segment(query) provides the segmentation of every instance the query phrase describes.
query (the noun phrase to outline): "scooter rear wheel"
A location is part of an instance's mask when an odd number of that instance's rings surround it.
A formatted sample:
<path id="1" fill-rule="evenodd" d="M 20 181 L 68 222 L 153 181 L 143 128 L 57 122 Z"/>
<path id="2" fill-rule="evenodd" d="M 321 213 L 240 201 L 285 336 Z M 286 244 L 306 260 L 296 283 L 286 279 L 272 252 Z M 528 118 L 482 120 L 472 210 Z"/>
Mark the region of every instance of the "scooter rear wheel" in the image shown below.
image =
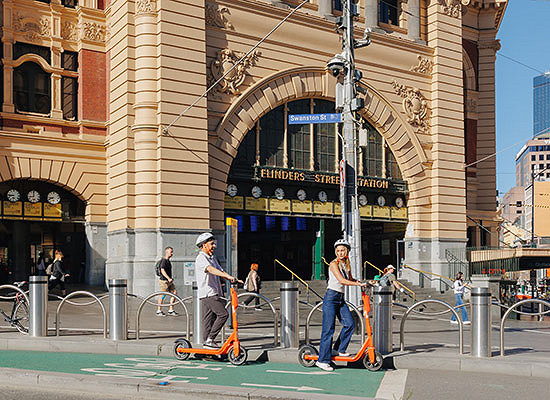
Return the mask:
<path id="1" fill-rule="evenodd" d="M 366 369 L 370 371 L 376 371 L 380 370 L 383 364 L 383 357 L 380 353 L 375 351 L 375 359 L 374 363 L 371 363 L 367 352 L 363 358 L 363 363 Z"/>
<path id="2" fill-rule="evenodd" d="M 182 353 L 178 352 L 178 349 L 191 348 L 191 344 L 188 340 L 184 339 L 178 339 L 174 345 L 173 352 L 174 352 L 174 356 L 179 360 L 184 361 L 188 359 L 190 357 L 191 353 L 185 352 Z"/>
<path id="3" fill-rule="evenodd" d="M 238 366 L 244 364 L 247 360 L 247 353 L 246 349 L 239 345 L 239 355 L 235 356 L 234 352 L 233 347 L 230 348 L 228 354 L 228 358 L 230 362 L 234 365 Z"/>
<path id="4" fill-rule="evenodd" d="M 307 355 L 311 355 L 316 356 L 318 355 L 318 351 L 313 346 L 309 345 L 303 345 L 299 350 L 298 357 L 300 364 L 305 367 L 313 367 L 315 364 L 316 360 L 306 360 L 304 357 Z"/>

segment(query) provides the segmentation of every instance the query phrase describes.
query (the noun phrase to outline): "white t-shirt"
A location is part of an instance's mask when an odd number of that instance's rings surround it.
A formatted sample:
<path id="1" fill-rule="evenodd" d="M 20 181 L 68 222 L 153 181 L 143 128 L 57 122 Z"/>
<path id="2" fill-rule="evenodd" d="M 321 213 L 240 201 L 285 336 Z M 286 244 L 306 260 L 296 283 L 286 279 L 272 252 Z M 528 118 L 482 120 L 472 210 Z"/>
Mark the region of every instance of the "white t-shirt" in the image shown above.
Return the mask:
<path id="1" fill-rule="evenodd" d="M 223 269 L 216 259 L 214 255 L 210 256 L 200 250 L 195 262 L 195 275 L 198 288 L 198 294 L 200 299 L 217 295 L 222 296 L 223 294 L 220 279 L 218 276 L 211 274 L 206 271 L 207 267 L 211 266 L 223 272 Z"/>
<path id="2" fill-rule="evenodd" d="M 453 284 L 454 293 L 456 294 L 460 294 L 464 295 L 465 291 L 465 286 L 464 286 L 462 281 L 460 280 L 455 280 Z"/>

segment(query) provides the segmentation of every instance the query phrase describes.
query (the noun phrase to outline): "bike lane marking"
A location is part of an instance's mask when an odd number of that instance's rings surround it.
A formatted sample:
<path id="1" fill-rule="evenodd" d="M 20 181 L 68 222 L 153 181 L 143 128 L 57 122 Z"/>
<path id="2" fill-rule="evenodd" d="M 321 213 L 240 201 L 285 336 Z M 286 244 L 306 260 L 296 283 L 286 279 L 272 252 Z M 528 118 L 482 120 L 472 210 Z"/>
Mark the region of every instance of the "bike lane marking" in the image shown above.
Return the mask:
<path id="1" fill-rule="evenodd" d="M 34 370 L 109 376 L 147 380 L 155 382 L 161 381 L 239 387 L 253 387 L 293 391 L 366 397 L 374 397 L 384 375 L 383 371 L 371 372 L 361 368 L 338 368 L 332 373 L 305 368 L 297 364 L 288 364 L 263 362 L 251 363 L 237 367 L 226 361 L 212 361 L 194 360 L 180 361 L 173 358 L 103 354 L 68 353 L 50 352 L 0 351 L 0 367 Z"/>

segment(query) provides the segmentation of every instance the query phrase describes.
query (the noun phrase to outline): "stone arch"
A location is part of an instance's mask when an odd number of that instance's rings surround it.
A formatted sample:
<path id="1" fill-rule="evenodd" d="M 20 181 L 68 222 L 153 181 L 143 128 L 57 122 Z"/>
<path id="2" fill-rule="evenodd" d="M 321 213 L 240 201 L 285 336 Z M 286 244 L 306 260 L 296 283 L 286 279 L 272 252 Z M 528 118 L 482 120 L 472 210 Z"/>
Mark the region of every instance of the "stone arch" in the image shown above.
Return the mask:
<path id="1" fill-rule="evenodd" d="M 477 91 L 476 78 L 476 74 L 474 66 L 469 56 L 463 48 L 463 63 L 464 85 L 464 90 L 470 90 Z"/>
<path id="2" fill-rule="evenodd" d="M 306 97 L 317 97 L 335 100 L 335 86 L 333 78 L 321 67 L 297 67 L 274 73 L 248 88 L 229 108 L 216 129 L 216 136 L 209 142 L 210 208 L 213 227 L 222 228 L 219 222 L 223 223 L 223 201 L 226 184 L 231 164 L 245 135 L 263 115 L 285 102 Z M 374 125 L 385 139 L 396 158 L 404 178 L 413 189 L 416 184 L 415 177 L 423 174 L 427 159 L 420 142 L 409 125 L 401 115 L 382 94 L 366 83 L 362 85 L 368 90 L 365 96 L 365 107 L 361 114 Z"/>

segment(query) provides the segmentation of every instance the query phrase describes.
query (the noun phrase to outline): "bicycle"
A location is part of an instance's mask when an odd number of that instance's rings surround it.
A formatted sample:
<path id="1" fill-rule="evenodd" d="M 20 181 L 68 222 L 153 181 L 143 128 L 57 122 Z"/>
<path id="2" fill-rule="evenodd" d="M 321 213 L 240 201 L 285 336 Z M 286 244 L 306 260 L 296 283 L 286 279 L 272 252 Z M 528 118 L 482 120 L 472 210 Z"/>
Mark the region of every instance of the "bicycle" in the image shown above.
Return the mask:
<path id="1" fill-rule="evenodd" d="M 27 303 L 23 295 L 19 292 L 15 292 L 3 298 L 12 300 L 12 305 L 11 312 L 9 315 L 2 310 L 0 312 L 4 318 L 5 321 L 22 333 L 27 334 L 29 325 L 29 308 Z M 23 281 L 19 282 L 14 282 L 13 285 L 19 288 L 23 287 L 27 282 Z"/>

